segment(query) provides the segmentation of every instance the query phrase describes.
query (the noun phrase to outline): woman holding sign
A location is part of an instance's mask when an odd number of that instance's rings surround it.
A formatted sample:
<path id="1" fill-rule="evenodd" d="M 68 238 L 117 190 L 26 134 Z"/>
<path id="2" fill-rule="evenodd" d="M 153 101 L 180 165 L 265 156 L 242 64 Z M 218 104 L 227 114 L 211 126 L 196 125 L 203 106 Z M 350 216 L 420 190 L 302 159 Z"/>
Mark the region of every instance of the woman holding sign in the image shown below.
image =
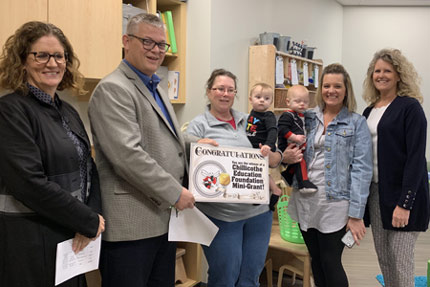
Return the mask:
<path id="1" fill-rule="evenodd" d="M 203 247 L 209 266 L 208 275 L 208 286 L 259 286 L 259 276 L 263 268 L 271 232 L 272 214 L 268 205 L 260 205 L 229 203 L 198 203 L 198 208 L 203 212 L 218 226 L 219 230 L 210 247 Z M 209 100 L 208 109 L 202 114 L 193 119 L 189 124 L 187 132 L 201 138 L 210 138 L 216 140 L 220 146 L 231 146 L 253 148 L 246 135 L 247 114 L 232 109 L 236 93 L 236 76 L 230 72 L 223 69 L 218 69 L 213 71 L 206 84 L 206 94 Z M 281 159 L 281 155 L 278 151 L 269 154 L 269 166 L 277 166 Z M 289 154 L 290 163 L 299 161 L 300 151 L 296 151 Z"/>

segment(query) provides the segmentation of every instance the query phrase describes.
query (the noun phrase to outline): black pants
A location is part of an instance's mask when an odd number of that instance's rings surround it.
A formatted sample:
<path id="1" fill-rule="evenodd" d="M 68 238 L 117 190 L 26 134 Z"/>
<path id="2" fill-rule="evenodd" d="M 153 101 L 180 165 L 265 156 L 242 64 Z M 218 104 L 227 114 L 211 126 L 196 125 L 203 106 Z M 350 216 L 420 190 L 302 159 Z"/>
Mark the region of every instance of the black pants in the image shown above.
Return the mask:
<path id="1" fill-rule="evenodd" d="M 102 241 L 102 247 L 100 261 L 100 268 L 103 287 L 117 287 L 121 286 L 134 287 L 173 287 L 175 279 L 176 243 L 172 242 L 168 242 L 168 234 L 160 236 L 146 239 L 132 241 L 112 242 Z"/>
<path id="2" fill-rule="evenodd" d="M 315 283 L 317 287 L 348 287 L 348 280 L 341 261 L 342 253 L 344 249 L 344 243 L 340 240 L 346 232 L 346 226 L 337 232 L 326 234 L 312 228 L 305 232 L 306 231 L 301 230 L 305 242 L 311 257 L 311 265 Z"/>
<path id="3" fill-rule="evenodd" d="M 23 216 L 12 216 L 0 214 L 0 287 L 51 287 L 55 286 L 56 249 L 59 242 L 73 238 L 74 232 L 61 226 L 53 221 L 37 215 Z M 59 287 L 82 287 L 87 286 L 84 273 L 71 279 L 57 286 Z"/>

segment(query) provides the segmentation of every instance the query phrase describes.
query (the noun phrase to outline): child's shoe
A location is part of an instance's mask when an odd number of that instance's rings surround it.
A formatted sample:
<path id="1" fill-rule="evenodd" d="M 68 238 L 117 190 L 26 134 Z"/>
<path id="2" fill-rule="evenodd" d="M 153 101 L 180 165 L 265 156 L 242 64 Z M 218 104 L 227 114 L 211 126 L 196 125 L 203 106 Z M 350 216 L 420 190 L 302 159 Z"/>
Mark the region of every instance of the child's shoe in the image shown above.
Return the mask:
<path id="1" fill-rule="evenodd" d="M 312 182 L 308 180 L 304 180 L 301 185 L 300 187 L 299 185 L 299 191 L 302 193 L 313 193 L 317 191 L 318 190 L 317 186 L 315 186 Z"/>

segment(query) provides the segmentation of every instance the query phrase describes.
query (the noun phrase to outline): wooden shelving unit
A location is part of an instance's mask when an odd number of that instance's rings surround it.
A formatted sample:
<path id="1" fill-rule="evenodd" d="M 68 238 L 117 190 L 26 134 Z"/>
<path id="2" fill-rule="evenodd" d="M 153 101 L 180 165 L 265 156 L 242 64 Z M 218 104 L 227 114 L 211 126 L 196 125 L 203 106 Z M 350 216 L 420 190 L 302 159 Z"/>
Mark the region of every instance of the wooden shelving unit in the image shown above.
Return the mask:
<path id="1" fill-rule="evenodd" d="M 184 263 L 188 278 L 187 281 L 181 284 L 176 284 L 175 287 L 189 287 L 197 285 L 201 282 L 201 275 L 202 271 L 201 268 L 202 254 L 203 252 L 200 245 L 195 243 L 181 242 L 177 244 L 178 248 L 183 248 L 187 251 L 183 257 Z"/>
<path id="2" fill-rule="evenodd" d="M 275 45 L 258 45 L 258 46 L 249 46 L 249 69 L 248 92 L 254 84 L 258 82 L 264 82 L 272 86 L 275 92 L 274 99 L 271 109 L 276 113 L 280 113 L 285 110 L 286 107 L 285 100 L 288 88 L 275 88 L 275 72 L 276 56 L 280 56 L 283 58 L 284 68 L 284 74 L 288 72 L 288 63 L 294 59 L 297 63 L 297 67 L 303 69 L 303 64 L 308 63 L 308 74 L 311 75 L 315 66 L 318 66 L 320 73 L 322 72 L 323 64 L 321 60 L 311 60 L 306 58 L 300 57 L 277 51 Z M 315 106 L 315 98 L 316 88 L 313 84 L 309 84 L 307 87 L 310 93 L 311 102 L 310 107 Z M 299 82 L 299 84 L 303 84 L 303 82 Z M 283 76 L 286 78 L 287 74 Z M 249 105 L 249 111 L 251 108 Z"/>
<path id="3" fill-rule="evenodd" d="M 167 66 L 170 71 L 179 71 L 179 95 L 177 100 L 171 100 L 173 104 L 186 104 L 186 21 L 187 17 L 186 10 L 186 3 L 176 0 L 123 0 L 123 3 L 132 5 L 149 11 L 149 12 L 154 14 L 158 11 L 164 12 L 168 10 L 172 11 L 176 41 L 178 52 L 175 54 L 167 53 L 162 65 Z"/>
<path id="4" fill-rule="evenodd" d="M 18 1 L 10 0 L 1 0 L 0 5 L 0 34 L 0 45 L 4 44 L 7 38 L 11 35 L 24 23 L 33 20 L 51 22 L 60 28 L 69 39 L 81 63 L 80 70 L 89 81 L 91 88 L 102 78 L 113 71 L 121 61 L 122 55 L 122 44 L 121 40 L 122 30 L 122 3 L 128 3 L 153 13 L 160 11 L 172 10 L 172 14 L 178 50 L 177 54 L 167 54 L 163 64 L 173 71 L 179 71 L 180 75 L 179 82 L 179 95 L 177 100 L 171 100 L 175 104 L 185 104 L 186 98 L 186 3 L 176 0 L 90 0 L 22 0 Z M 86 95 L 78 98 L 82 101 L 88 101 L 92 91 Z"/>
<path id="5" fill-rule="evenodd" d="M 303 68 L 303 63 L 308 63 L 308 74 L 311 75 L 315 65 L 319 66 L 319 73 L 322 74 L 323 64 L 321 60 L 313 60 L 284 53 L 277 51 L 275 45 L 257 45 L 249 47 L 249 67 L 248 90 L 248 94 L 253 85 L 260 81 L 271 85 L 274 90 L 274 99 L 271 106 L 271 110 L 277 115 L 280 115 L 286 108 L 286 104 L 285 100 L 288 89 L 287 87 L 279 88 L 275 88 L 275 77 L 276 57 L 280 55 L 283 59 L 284 67 L 284 79 L 289 75 L 285 75 L 285 71 L 288 71 L 288 64 L 292 59 L 296 60 L 298 68 Z M 315 103 L 316 87 L 312 84 L 306 87 L 310 93 L 310 107 L 314 107 Z M 282 167 L 270 170 L 270 174 L 275 181 L 281 180 L 280 170 Z M 253 108 L 249 103 L 248 109 L 249 111 Z M 298 83 L 303 85 L 303 81 Z"/>

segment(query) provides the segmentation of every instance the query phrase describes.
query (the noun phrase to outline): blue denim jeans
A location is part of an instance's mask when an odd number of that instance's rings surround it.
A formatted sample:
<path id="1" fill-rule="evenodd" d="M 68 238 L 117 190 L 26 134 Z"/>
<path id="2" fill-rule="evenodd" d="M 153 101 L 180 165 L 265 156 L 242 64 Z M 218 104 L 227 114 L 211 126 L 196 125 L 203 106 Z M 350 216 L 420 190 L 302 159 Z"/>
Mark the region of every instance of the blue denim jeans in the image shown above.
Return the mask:
<path id="1" fill-rule="evenodd" d="M 202 246 L 209 266 L 208 275 L 208 287 L 259 287 L 259 276 L 264 266 L 271 231 L 272 219 L 272 210 L 247 219 L 234 222 L 227 222 L 208 217 L 220 228 L 210 247 Z"/>

